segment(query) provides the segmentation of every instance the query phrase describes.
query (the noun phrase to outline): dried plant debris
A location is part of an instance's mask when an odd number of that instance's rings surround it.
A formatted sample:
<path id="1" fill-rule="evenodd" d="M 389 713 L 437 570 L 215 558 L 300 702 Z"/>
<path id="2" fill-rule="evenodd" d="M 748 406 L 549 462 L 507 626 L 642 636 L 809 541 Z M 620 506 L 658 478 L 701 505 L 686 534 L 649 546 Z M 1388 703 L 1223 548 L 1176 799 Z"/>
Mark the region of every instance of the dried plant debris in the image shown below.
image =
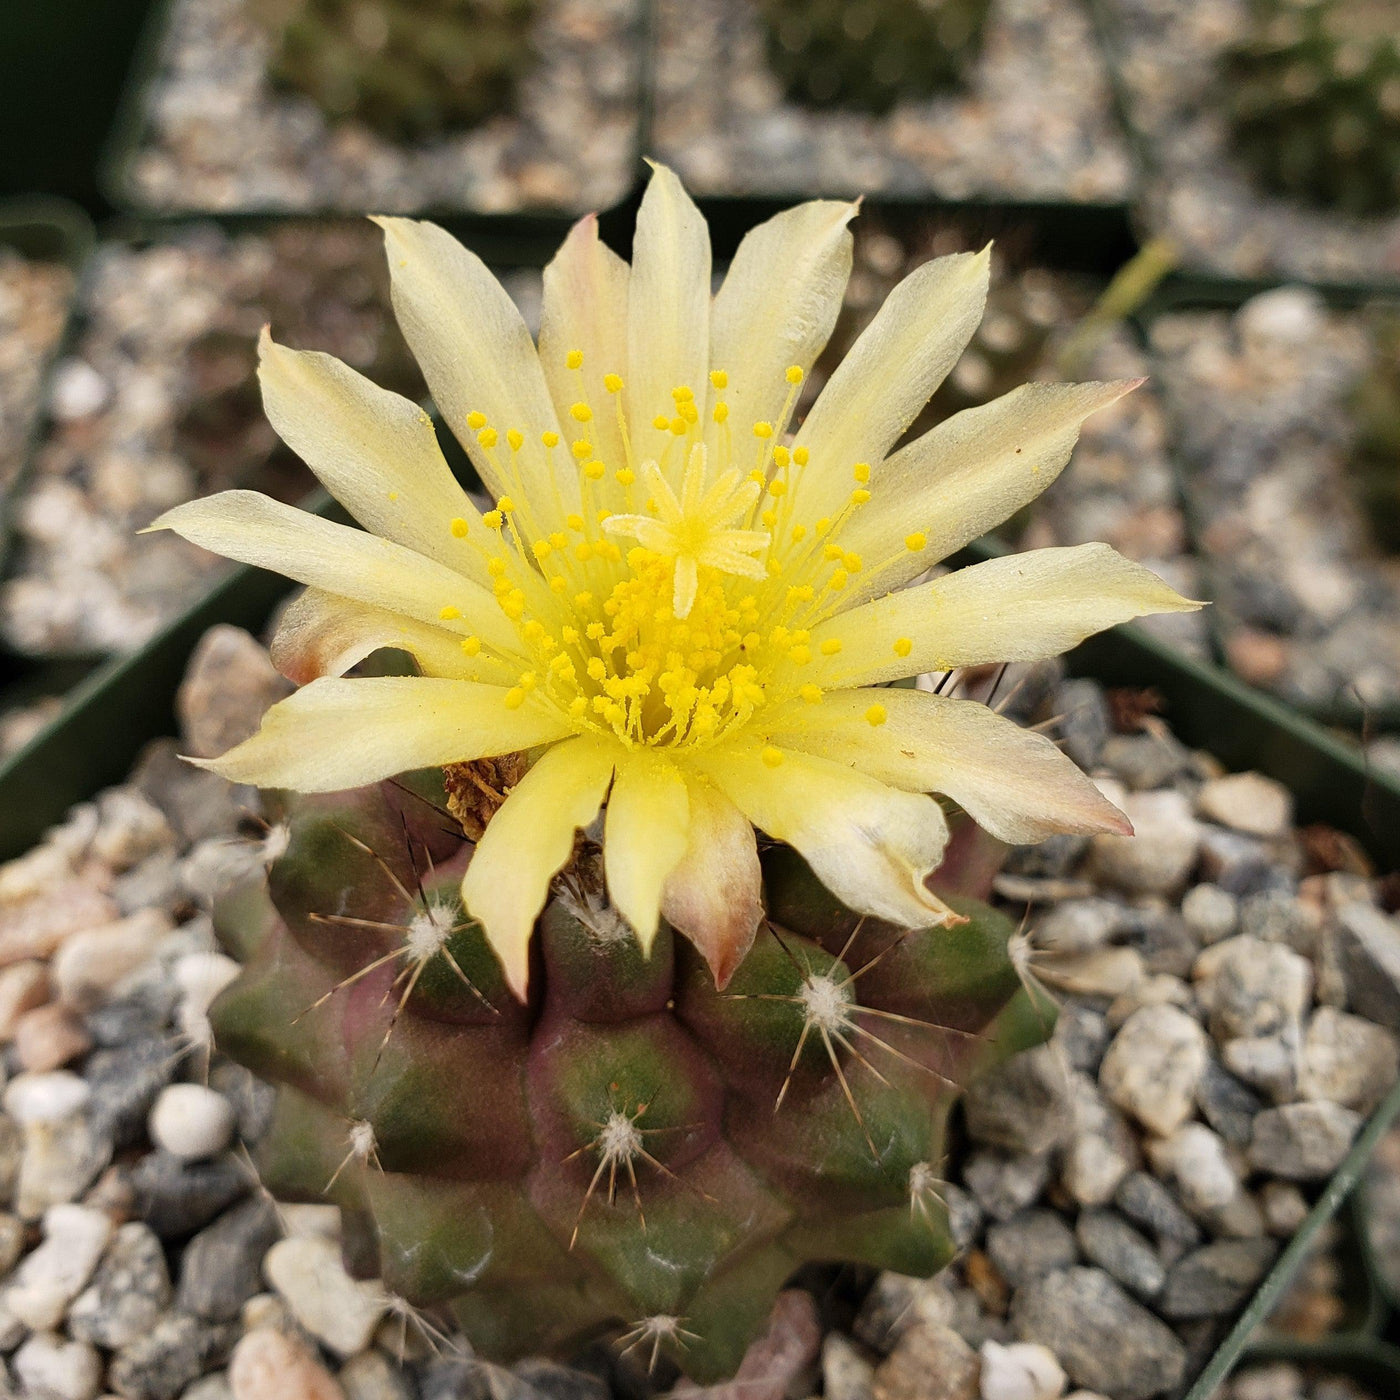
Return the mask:
<path id="1" fill-rule="evenodd" d="M 1190 264 L 1237 276 L 1280 276 L 1339 281 L 1400 278 L 1400 215 L 1394 183 L 1400 101 L 1392 8 L 1382 0 L 1310 0 L 1285 6 L 1266 0 L 1103 0 L 1104 27 L 1127 118 L 1142 135 L 1153 176 L 1146 182 L 1145 207 L 1150 223 L 1173 241 Z M 1291 107 L 1256 119 L 1241 104 L 1261 101 L 1258 83 L 1291 44 L 1300 50 L 1283 77 Z M 1331 84 L 1333 109 L 1294 118 L 1298 108 L 1322 99 Z M 1344 153 L 1315 158 L 1308 141 L 1340 140 Z M 1338 42 L 1349 25 L 1357 29 L 1362 41 Z M 1388 197 L 1377 192 L 1377 181 L 1391 182 Z"/>
<path id="2" fill-rule="evenodd" d="M 813 105 L 810 90 L 791 98 L 785 89 L 785 61 L 774 70 L 764 7 L 741 0 L 660 0 L 658 13 L 657 91 L 654 147 L 696 193 L 885 193 L 1110 202 L 1125 199 L 1134 180 L 1128 149 L 1111 113 L 1110 88 L 1085 12 L 1067 0 L 992 0 L 979 51 L 966 54 L 961 83 L 933 95 L 907 95 L 883 115 L 859 108 L 884 105 L 878 94 L 853 106 Z M 842 8 L 842 20 L 893 24 L 898 0 Z M 802 36 L 781 22 L 788 7 L 774 2 L 773 42 L 781 52 Z M 965 12 L 970 26 L 977 7 L 948 0 L 942 10 Z M 820 76 L 815 53 L 801 71 Z"/>
<path id="3" fill-rule="evenodd" d="M 316 101 L 273 77 L 275 36 L 254 13 L 254 0 L 176 0 L 155 77 L 146 95 L 146 128 L 124 174 L 131 199 L 158 210 L 412 211 L 439 209 L 496 212 L 536 209 L 578 211 L 609 206 L 624 196 L 632 181 L 638 130 L 643 5 L 640 0 L 541 0 L 527 37 L 528 59 L 510 58 L 515 87 L 500 111 L 471 128 L 396 140 L 356 118 L 329 119 Z"/>
<path id="4" fill-rule="evenodd" d="M 1242 677 L 1312 710 L 1386 720 L 1400 709 L 1400 634 L 1393 623 L 1400 605 L 1400 560 L 1382 549 L 1385 539 L 1367 518 L 1362 479 L 1375 470 L 1374 443 L 1384 433 L 1384 405 L 1358 415 L 1357 401 L 1367 384 L 1384 385 L 1387 317 L 1327 311 L 1313 292 L 1283 287 L 1250 300 L 1239 312 L 1183 312 L 1160 319 L 1151 330 L 1154 368 L 1169 404 L 1183 479 L 1228 661 Z"/>
<path id="5" fill-rule="evenodd" d="M 63 334 L 74 285 L 73 273 L 62 264 L 30 259 L 8 249 L 0 248 L 0 492 L 8 488 L 22 467 L 29 435 L 40 410 L 44 371 Z"/>

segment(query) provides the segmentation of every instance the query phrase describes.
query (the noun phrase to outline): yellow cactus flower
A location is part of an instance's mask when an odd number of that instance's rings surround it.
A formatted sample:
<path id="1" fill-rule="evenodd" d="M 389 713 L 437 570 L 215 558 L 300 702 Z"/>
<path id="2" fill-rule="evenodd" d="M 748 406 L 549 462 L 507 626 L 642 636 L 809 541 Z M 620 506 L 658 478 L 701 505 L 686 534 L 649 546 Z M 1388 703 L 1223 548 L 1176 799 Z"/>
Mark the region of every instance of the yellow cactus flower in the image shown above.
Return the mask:
<path id="1" fill-rule="evenodd" d="M 1039 550 L 914 583 L 932 565 L 1014 512 L 1055 480 L 1086 416 L 1135 386 L 1030 384 L 894 447 L 966 346 L 985 305 L 988 252 L 935 258 L 901 282 L 799 424 L 794 417 L 802 382 L 832 331 L 850 269 L 852 204 L 816 200 L 780 214 L 749 233 L 713 297 L 708 230 L 675 175 L 658 165 L 641 204 L 631 267 L 601 244 L 593 217 L 578 223 L 546 270 L 538 349 L 513 303 L 480 260 L 432 223 L 383 218 L 396 313 L 440 411 L 463 443 L 492 498 L 482 512 L 452 478 L 426 413 L 329 357 L 261 341 L 261 381 L 269 420 L 365 529 L 333 524 L 248 491 L 232 491 L 177 507 L 155 522 L 206 548 L 286 574 L 309 588 L 284 616 L 273 656 L 302 689 L 270 710 L 257 734 L 207 766 L 236 781 L 315 792 L 348 788 L 416 768 L 528 752 L 533 763 L 484 831 L 464 880 L 463 897 L 523 997 L 532 927 L 576 837 L 604 808 L 604 866 L 610 900 L 648 948 L 663 917 L 698 946 L 723 985 L 749 947 L 761 913 L 755 828 L 796 848 L 845 904 L 902 925 L 923 926 L 953 917 L 925 884 L 948 839 L 940 792 L 1002 840 L 1029 843 L 1059 831 L 1128 830 L 1125 820 L 1052 744 L 976 704 L 883 684 L 936 669 L 1047 657 L 1131 617 L 1197 606 L 1103 544 Z M 411 652 L 421 675 L 347 679 L 348 668 L 383 646 Z"/>

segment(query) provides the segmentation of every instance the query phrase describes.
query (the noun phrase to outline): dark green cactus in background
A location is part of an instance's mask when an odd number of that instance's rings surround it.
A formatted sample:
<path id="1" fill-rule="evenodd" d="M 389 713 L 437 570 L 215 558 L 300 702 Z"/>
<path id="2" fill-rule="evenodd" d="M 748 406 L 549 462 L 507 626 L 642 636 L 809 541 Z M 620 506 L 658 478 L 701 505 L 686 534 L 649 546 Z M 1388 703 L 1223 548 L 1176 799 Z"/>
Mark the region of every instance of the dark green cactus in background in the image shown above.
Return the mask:
<path id="1" fill-rule="evenodd" d="M 254 11 L 273 38 L 270 73 L 274 80 L 308 94 L 332 121 L 354 116 L 392 139 L 408 139 L 475 125 L 509 107 L 518 79 L 532 61 L 530 30 L 541 0 L 254 0 Z"/>
<path id="2" fill-rule="evenodd" d="M 882 114 L 901 101 L 922 99 L 961 84 L 980 55 L 990 0 L 760 0 L 770 66 L 794 100 L 816 106 L 840 106 Z"/>
<path id="3" fill-rule="evenodd" d="M 924 1276 L 939 1270 L 953 1253 L 938 1184 L 947 1118 L 961 1085 L 1047 1034 L 1053 1009 L 1031 1003 L 1008 956 L 1011 922 L 978 901 L 944 894 L 969 920 L 952 929 L 902 930 L 850 914 L 785 847 L 764 857 L 769 924 L 722 992 L 694 948 L 663 927 L 648 959 L 596 886 L 584 841 L 535 930 L 530 1004 L 514 1001 L 479 930 L 464 918 L 457 889 L 472 848 L 445 810 L 441 780 L 420 776 L 352 792 L 296 799 L 281 813 L 289 843 L 267 879 L 225 899 L 215 913 L 222 938 L 246 968 L 211 1011 L 219 1048 L 279 1087 L 275 1121 L 260 1150 L 265 1184 L 283 1198 L 336 1201 L 344 1211 L 347 1261 L 419 1307 L 449 1306 L 475 1348 L 502 1360 L 603 1335 L 660 1345 L 688 1374 L 705 1381 L 732 1373 L 788 1276 L 809 1260 L 852 1261 Z M 983 847 L 955 840 L 942 890 L 990 882 Z"/>
<path id="4" fill-rule="evenodd" d="M 1352 407 L 1358 429 L 1349 465 L 1358 500 L 1368 519 L 1377 544 L 1390 553 L 1400 553 L 1400 313 L 1390 311 L 1378 313 L 1373 322 L 1371 364 L 1353 392 Z"/>
<path id="5" fill-rule="evenodd" d="M 1251 30 L 1226 56 L 1223 91 L 1235 142 L 1241 157 L 1264 187 L 1299 200 L 1361 216 L 1400 211 L 1400 24 L 1394 0 L 1255 0 Z"/>

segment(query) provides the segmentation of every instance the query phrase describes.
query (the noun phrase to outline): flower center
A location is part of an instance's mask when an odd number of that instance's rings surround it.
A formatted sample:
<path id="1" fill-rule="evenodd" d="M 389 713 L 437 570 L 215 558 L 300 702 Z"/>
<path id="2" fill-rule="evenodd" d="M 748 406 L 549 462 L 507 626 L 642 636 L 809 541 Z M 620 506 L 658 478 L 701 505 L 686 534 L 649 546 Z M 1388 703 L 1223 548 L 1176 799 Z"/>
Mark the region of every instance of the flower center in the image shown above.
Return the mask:
<path id="1" fill-rule="evenodd" d="M 844 528 L 871 497 L 869 465 L 851 464 L 852 489 L 833 514 L 811 519 L 802 487 L 809 451 L 782 443 L 804 373 L 796 365 L 786 370 L 786 398 L 777 423 L 755 422 L 747 449 L 730 429 L 724 371 L 711 374 L 704 412 L 691 387 L 676 387 L 671 411 L 641 426 L 627 423 L 617 374 L 603 377 L 618 430 L 610 435 L 618 461 L 605 461 L 588 437 L 571 443 L 579 506 L 530 499 L 523 489 L 520 456 L 535 449 L 515 427 L 502 434 L 476 412 L 467 421 L 501 481 L 516 483 L 520 495 L 504 494 L 483 518 L 488 534 L 451 520 L 452 535 L 484 556 L 498 604 L 517 629 L 523 653 L 532 659 L 504 696 L 508 708 L 539 702 L 561 709 L 578 729 L 609 732 L 628 745 L 712 744 L 744 725 L 762 708 L 795 695 L 818 704 L 823 691 L 800 674 L 813 658 L 812 629 L 835 612 L 855 574 L 879 575 L 905 553 L 868 566 L 839 542 Z M 585 431 L 597 420 L 583 385 L 581 352 L 572 351 L 567 366 L 580 373 L 580 398 L 569 415 Z M 560 435 L 549 431 L 537 439 L 549 456 L 552 481 L 564 480 Z M 469 657 L 485 651 L 481 638 L 469 634 L 461 643 Z M 450 627 L 462 614 L 449 603 L 440 614 Z M 905 549 L 921 552 L 925 536 L 911 533 Z M 777 765 L 782 753 L 766 747 L 763 760 Z M 895 651 L 904 656 L 912 643 L 900 638 Z M 827 642 L 823 654 L 833 656 L 840 643 Z"/>

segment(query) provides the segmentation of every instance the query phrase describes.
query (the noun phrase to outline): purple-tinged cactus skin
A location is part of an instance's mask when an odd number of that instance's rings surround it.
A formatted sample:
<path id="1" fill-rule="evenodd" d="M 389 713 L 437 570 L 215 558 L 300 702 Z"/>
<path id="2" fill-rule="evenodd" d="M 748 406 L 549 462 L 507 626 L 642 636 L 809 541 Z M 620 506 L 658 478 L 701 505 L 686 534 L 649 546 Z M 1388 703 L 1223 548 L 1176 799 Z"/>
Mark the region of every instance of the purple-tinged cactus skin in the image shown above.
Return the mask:
<path id="1" fill-rule="evenodd" d="M 266 1185 L 280 1198 L 336 1202 L 344 1209 L 347 1263 L 418 1307 L 448 1307 L 480 1353 L 499 1359 L 564 1348 L 598 1334 L 660 1342 L 684 1371 L 701 1382 L 732 1375 L 788 1276 L 808 1261 L 853 1261 L 925 1276 L 937 1272 L 954 1253 L 937 1184 L 948 1117 L 961 1087 L 997 1062 L 1045 1038 L 1054 1008 L 1030 1001 L 1008 956 L 1009 920 L 945 883 L 938 890 L 966 922 L 914 931 L 855 916 L 831 897 L 792 850 L 775 846 L 764 853 L 767 923 L 723 992 L 697 950 L 663 926 L 648 957 L 590 880 L 587 843 L 561 876 L 535 931 L 527 1004 L 513 997 L 480 929 L 462 911 L 458 887 L 473 849 L 445 810 L 441 774 L 424 773 L 344 793 L 279 799 L 289 843 L 266 880 L 234 891 L 215 910 L 221 938 L 246 967 L 211 1009 L 219 1049 L 278 1087 L 277 1110 L 258 1162 Z M 955 839 L 944 867 L 956 887 L 989 885 L 992 858 L 971 825 Z"/>

